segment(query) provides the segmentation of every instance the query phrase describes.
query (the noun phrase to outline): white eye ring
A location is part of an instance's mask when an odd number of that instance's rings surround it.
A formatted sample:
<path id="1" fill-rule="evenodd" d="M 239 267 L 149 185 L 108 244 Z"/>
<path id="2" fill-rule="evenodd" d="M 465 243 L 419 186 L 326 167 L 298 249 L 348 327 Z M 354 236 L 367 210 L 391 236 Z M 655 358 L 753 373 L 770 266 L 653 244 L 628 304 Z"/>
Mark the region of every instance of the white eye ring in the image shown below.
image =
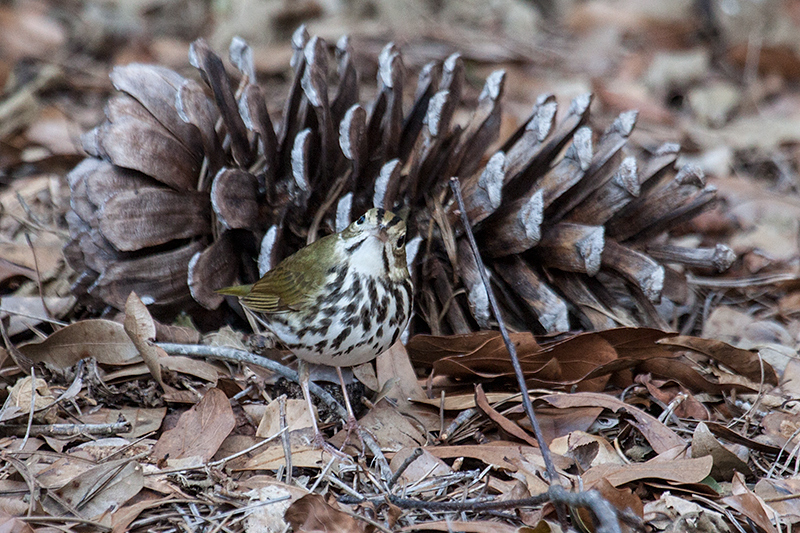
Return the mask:
<path id="1" fill-rule="evenodd" d="M 365 221 L 365 215 L 362 215 L 357 219 L 356 224 L 360 225 L 364 223 Z"/>

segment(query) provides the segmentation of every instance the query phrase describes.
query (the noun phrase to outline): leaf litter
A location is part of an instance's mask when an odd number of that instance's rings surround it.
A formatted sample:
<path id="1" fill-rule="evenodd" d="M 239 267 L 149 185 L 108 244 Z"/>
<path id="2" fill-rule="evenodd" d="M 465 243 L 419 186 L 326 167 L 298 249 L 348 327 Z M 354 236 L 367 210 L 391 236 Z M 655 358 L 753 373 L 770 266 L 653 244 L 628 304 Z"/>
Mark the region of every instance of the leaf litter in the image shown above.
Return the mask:
<path id="1" fill-rule="evenodd" d="M 7 343 L 0 353 L 5 389 L 0 424 L 0 530 L 43 531 L 53 523 L 66 530 L 131 531 L 159 530 L 316 531 L 560 531 L 558 520 L 551 504 L 491 511 L 440 511 L 398 507 L 386 494 L 432 502 L 521 499 L 547 491 L 545 465 L 513 384 L 513 368 L 497 332 L 412 337 L 358 372 L 380 395 L 356 395 L 361 423 L 370 431 L 396 479 L 383 476 L 373 449 L 339 429 L 335 407 L 317 405 L 330 441 L 343 448 L 341 458 L 315 448 L 310 441 L 308 411 L 287 386 L 276 374 L 250 362 L 198 358 L 167 352 L 159 343 L 218 345 L 185 322 L 161 324 L 153 319 L 142 299 L 131 293 L 121 316 L 76 309 L 60 248 L 67 238 L 61 218 L 69 201 L 63 175 L 78 159 L 76 135 L 99 121 L 108 92 L 107 65 L 90 56 L 72 77 L 53 71 L 39 73 L 34 85 L 11 81 L 10 73 L 23 56 L 45 59 L 64 47 L 71 24 L 47 15 L 40 4 L 0 8 L 0 78 L 19 99 L 3 97 L 0 160 L 0 318 Z M 676 330 L 628 327 L 540 338 L 522 329 L 512 334 L 539 419 L 561 481 L 574 489 L 595 489 L 616 509 L 641 518 L 653 531 L 784 531 L 800 522 L 800 424 L 797 347 L 800 330 L 800 294 L 797 289 L 796 157 L 796 91 L 789 84 L 794 53 L 764 45 L 747 94 L 763 103 L 760 114 L 748 113 L 739 84 L 705 77 L 711 55 L 658 51 L 687 29 L 689 18 L 669 20 L 631 8 L 627 18 L 603 34 L 609 8 L 591 1 L 570 14 L 568 21 L 579 42 L 557 82 L 543 82 L 527 64 L 506 66 L 519 83 L 509 91 L 540 92 L 544 83 L 561 95 L 589 82 L 573 73 L 590 68 L 597 77 L 590 84 L 609 111 L 639 107 L 649 124 L 638 128 L 636 142 L 648 146 L 683 135 L 695 151 L 689 156 L 711 171 L 724 208 L 708 212 L 682 231 L 724 235 L 741 258 L 726 278 L 691 277 L 682 321 L 672 323 Z M 417 50 L 407 55 L 411 67 L 453 45 L 477 61 L 475 71 L 524 58 L 529 50 L 512 39 L 500 46 L 447 32 L 436 41 L 416 39 Z M 159 34 L 148 51 L 125 45 L 111 50 L 113 61 L 186 59 L 183 42 Z M 284 363 L 283 355 L 258 339 L 235 337 L 238 348 Z M 53 100 L 53 82 L 87 98 L 83 105 Z M 621 59 L 613 50 L 632 35 L 640 37 L 642 50 Z M 592 531 L 592 518 L 580 507 L 569 508 L 572 525 Z M 368 49 L 380 40 L 359 22 L 348 23 Z M 258 64 L 284 75 L 265 51 L 257 46 Z M 732 32 L 728 59 L 737 66 L 741 46 Z M 620 69 L 611 83 L 601 69 Z"/>

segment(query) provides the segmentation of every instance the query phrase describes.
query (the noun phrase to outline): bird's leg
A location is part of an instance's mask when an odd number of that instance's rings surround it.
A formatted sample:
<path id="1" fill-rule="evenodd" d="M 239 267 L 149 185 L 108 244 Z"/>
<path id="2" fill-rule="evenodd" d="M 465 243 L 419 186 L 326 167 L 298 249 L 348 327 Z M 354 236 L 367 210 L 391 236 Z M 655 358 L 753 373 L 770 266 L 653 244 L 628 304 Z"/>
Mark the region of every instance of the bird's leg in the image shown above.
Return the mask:
<path id="1" fill-rule="evenodd" d="M 312 425 L 314 433 L 313 444 L 317 447 L 326 450 L 333 447 L 325 440 L 324 435 L 320 432 L 317 421 L 314 407 L 309 388 L 310 375 L 308 366 L 305 361 L 298 359 L 298 370 L 300 385 L 309 410 L 312 421 Z"/>
<path id="2" fill-rule="evenodd" d="M 348 393 L 346 387 L 345 381 L 340 367 L 337 366 L 336 369 L 340 383 L 342 388 L 344 399 L 345 404 L 348 415 L 348 419 L 347 424 L 349 425 L 357 422 L 355 415 L 350 402 Z"/>
<path id="3" fill-rule="evenodd" d="M 336 368 L 342 389 L 344 400 L 348 415 L 348 419 L 344 424 L 345 433 L 344 446 L 346 446 L 349 440 L 351 434 L 354 430 L 359 439 L 361 446 L 361 454 L 365 453 L 366 446 L 360 432 L 366 430 L 365 428 L 361 427 L 356 418 L 350 402 L 344 378 L 340 367 L 337 366 Z"/>

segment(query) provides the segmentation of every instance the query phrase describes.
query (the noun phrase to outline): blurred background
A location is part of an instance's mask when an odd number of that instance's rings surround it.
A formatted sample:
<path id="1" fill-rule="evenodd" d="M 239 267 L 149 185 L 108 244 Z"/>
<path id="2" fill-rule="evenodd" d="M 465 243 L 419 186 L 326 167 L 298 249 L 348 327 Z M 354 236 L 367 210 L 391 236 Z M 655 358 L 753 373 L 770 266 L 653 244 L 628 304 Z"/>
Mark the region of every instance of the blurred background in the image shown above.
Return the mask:
<path id="1" fill-rule="evenodd" d="M 427 63 L 459 52 L 466 66 L 465 109 L 473 109 L 487 75 L 500 68 L 507 72 L 500 140 L 508 137 L 529 115 L 538 95 L 552 92 L 561 103 L 559 117 L 565 114 L 571 97 L 588 92 L 594 93 L 591 121 L 599 132 L 624 110 L 637 109 L 640 115 L 629 145 L 649 152 L 664 142 L 680 142 L 682 150 L 678 164 L 695 163 L 705 171 L 709 183 L 719 189 L 717 208 L 699 215 L 683 233 L 730 245 L 739 258 L 729 275 L 749 276 L 796 271 L 800 260 L 798 148 L 800 144 L 800 0 L 777 0 L 385 0 L 20 0 L 0 2 L 0 236 L 7 245 L 5 253 L 28 248 L 23 239 L 35 214 L 46 228 L 49 217 L 61 229 L 70 196 L 63 176 L 85 156 L 79 137 L 103 121 L 105 104 L 114 90 L 108 75 L 114 66 L 134 62 L 157 63 L 189 77 L 200 77 L 188 60 L 189 43 L 203 36 L 224 59 L 232 37 L 241 36 L 251 45 L 256 69 L 272 118 L 279 123 L 292 74 L 290 37 L 301 24 L 333 46 L 342 35 L 350 35 L 363 103 L 372 101 L 377 91 L 378 54 L 389 41 L 398 44 L 411 82 L 404 86 L 412 99 L 416 74 Z M 60 250 L 67 238 L 65 229 L 38 235 L 39 260 L 62 264 Z M 69 275 L 46 280 L 45 293 L 65 298 L 65 310 L 70 307 Z M 0 272 L 0 290 L 13 294 L 21 279 L 18 261 Z M 800 309 L 800 298 L 792 291 L 773 295 L 783 303 L 781 312 L 793 317 Z M 798 321 L 786 319 L 776 334 L 791 345 L 800 335 Z M 26 295 L 40 292 L 28 275 Z"/>

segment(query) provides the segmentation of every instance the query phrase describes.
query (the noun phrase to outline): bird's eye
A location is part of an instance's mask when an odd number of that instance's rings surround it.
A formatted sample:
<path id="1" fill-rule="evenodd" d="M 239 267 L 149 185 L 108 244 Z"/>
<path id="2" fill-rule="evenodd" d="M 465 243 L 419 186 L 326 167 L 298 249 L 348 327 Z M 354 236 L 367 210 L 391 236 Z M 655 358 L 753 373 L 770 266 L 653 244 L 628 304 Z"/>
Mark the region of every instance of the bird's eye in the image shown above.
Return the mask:
<path id="1" fill-rule="evenodd" d="M 357 219 L 356 224 L 360 225 L 364 223 L 365 221 L 365 215 L 362 215 Z"/>
<path id="2" fill-rule="evenodd" d="M 403 247 L 405 243 L 405 235 L 401 235 L 398 239 L 396 245 L 396 246 L 398 249 Z"/>

